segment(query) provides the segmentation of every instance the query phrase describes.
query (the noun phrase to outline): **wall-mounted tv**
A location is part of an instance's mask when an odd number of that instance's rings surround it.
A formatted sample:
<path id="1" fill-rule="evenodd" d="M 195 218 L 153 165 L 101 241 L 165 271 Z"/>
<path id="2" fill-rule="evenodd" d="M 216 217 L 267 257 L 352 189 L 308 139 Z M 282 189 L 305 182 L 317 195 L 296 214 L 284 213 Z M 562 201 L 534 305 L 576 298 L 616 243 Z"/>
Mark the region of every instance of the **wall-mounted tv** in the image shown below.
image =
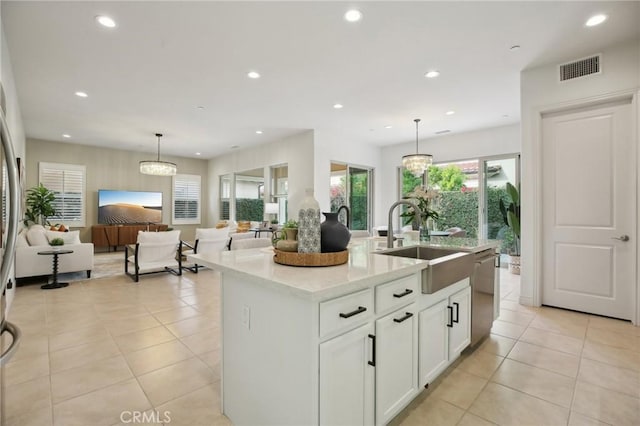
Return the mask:
<path id="1" fill-rule="evenodd" d="M 162 192 L 127 191 L 119 190 L 98 190 L 98 224 L 123 224 L 146 223 L 160 223 L 162 220 Z"/>

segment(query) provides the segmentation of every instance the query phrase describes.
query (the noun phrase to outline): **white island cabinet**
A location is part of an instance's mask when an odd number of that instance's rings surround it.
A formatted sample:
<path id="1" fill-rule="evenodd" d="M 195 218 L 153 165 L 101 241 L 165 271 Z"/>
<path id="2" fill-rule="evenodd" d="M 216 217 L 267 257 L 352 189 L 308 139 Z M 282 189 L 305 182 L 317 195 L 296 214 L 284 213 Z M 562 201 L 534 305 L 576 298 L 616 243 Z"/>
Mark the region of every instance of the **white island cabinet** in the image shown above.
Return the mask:
<path id="1" fill-rule="evenodd" d="M 456 319 L 461 327 L 469 326 L 468 278 L 433 294 L 422 294 L 420 284 L 421 270 L 428 266 L 425 261 L 371 253 L 376 249 L 366 242 L 350 247 L 348 264 L 331 267 L 309 268 L 289 267 L 273 263 L 271 249 L 252 249 L 189 256 L 191 260 L 220 271 L 222 330 L 221 376 L 222 411 L 235 425 L 381 425 L 387 423 L 422 391 L 424 360 L 444 341 L 443 332 L 449 317 L 433 320 L 426 313 L 442 302 L 454 308 L 450 321 Z M 458 342 L 450 349 L 446 346 L 447 360 L 437 367 L 438 374 L 452 361 L 448 354 L 458 354 L 469 341 L 448 330 L 447 342 Z"/>

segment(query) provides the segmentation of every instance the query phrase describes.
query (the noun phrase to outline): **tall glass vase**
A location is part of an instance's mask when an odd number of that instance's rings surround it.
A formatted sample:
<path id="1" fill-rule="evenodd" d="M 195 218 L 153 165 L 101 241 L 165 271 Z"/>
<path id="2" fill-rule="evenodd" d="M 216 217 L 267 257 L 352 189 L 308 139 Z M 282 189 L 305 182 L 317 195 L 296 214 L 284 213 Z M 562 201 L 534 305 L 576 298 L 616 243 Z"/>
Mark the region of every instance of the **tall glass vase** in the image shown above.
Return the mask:
<path id="1" fill-rule="evenodd" d="M 428 226 L 427 219 L 420 221 L 419 230 L 419 240 L 422 241 L 429 241 L 430 239 L 430 231 Z"/>

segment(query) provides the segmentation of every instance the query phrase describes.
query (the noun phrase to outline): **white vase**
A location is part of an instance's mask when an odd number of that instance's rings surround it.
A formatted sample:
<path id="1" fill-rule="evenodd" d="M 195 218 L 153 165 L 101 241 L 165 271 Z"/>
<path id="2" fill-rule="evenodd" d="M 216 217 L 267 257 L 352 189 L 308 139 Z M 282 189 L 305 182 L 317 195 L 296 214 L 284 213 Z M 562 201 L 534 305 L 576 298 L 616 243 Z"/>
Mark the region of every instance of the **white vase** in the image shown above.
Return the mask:
<path id="1" fill-rule="evenodd" d="M 306 195 L 301 204 L 298 214 L 298 253 L 320 253 L 321 249 L 320 228 L 320 210 L 318 201 L 314 198 L 313 189 L 305 189 Z"/>

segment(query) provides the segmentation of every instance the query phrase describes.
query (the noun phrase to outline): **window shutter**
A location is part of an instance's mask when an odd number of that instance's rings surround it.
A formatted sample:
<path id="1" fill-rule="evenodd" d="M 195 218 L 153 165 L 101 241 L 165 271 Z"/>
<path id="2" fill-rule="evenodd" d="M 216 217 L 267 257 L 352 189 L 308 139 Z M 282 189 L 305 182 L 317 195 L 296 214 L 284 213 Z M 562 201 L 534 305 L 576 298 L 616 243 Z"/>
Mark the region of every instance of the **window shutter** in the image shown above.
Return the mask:
<path id="1" fill-rule="evenodd" d="M 40 163 L 39 172 L 39 180 L 45 187 L 54 192 L 55 198 L 53 204 L 56 214 L 49 219 L 56 222 L 63 223 L 69 226 L 85 226 L 85 166 L 54 163 Z"/>
<path id="2" fill-rule="evenodd" d="M 177 175 L 173 177 L 173 224 L 200 224 L 200 207 L 201 185 L 201 176 L 197 175 Z"/>

